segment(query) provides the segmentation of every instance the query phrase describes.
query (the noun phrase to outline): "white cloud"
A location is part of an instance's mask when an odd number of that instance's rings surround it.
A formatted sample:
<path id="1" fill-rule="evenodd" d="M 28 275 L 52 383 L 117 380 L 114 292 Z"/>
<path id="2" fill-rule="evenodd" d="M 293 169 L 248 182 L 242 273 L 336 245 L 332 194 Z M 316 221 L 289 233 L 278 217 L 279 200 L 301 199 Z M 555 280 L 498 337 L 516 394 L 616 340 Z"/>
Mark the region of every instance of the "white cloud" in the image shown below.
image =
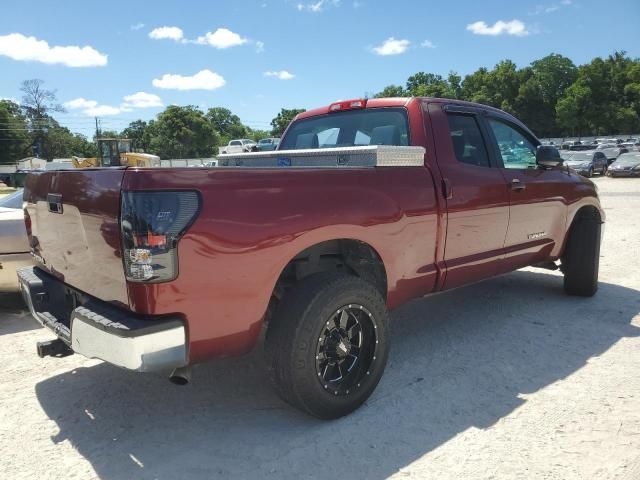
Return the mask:
<path id="1" fill-rule="evenodd" d="M 408 48 L 411 42 L 405 39 L 395 39 L 394 37 L 390 37 L 380 45 L 372 49 L 375 54 L 385 56 L 392 55 L 396 55 L 404 53 Z"/>
<path id="2" fill-rule="evenodd" d="M 81 97 L 64 103 L 64 107 L 70 109 L 74 109 L 91 108 L 97 106 L 97 102 L 93 100 L 87 100 Z"/>
<path id="3" fill-rule="evenodd" d="M 467 25 L 466 29 L 476 35 L 482 35 L 497 36 L 505 34 L 515 36 L 526 36 L 530 34 L 525 24 L 519 20 L 515 19 L 510 21 L 504 21 L 500 20 L 494 23 L 494 25 L 490 26 L 484 21 L 478 21 L 471 24 Z"/>
<path id="4" fill-rule="evenodd" d="M 256 41 L 255 43 L 256 49 L 256 53 L 263 53 L 264 51 L 264 42 L 260 41 Z"/>
<path id="5" fill-rule="evenodd" d="M 437 47 L 429 40 L 424 40 L 420 45 L 421 47 L 426 48 L 434 49 Z"/>
<path id="6" fill-rule="evenodd" d="M 130 26 L 130 30 L 135 31 L 139 30 L 145 27 L 145 24 L 140 22 L 135 24 L 134 24 Z"/>
<path id="7" fill-rule="evenodd" d="M 82 111 L 83 113 L 89 116 L 110 116 L 119 114 L 123 111 L 121 108 L 107 105 L 96 105 L 98 106 L 88 108 Z"/>
<path id="8" fill-rule="evenodd" d="M 224 86 L 226 82 L 222 76 L 207 69 L 204 69 L 192 76 L 184 76 L 177 74 L 164 74 L 160 79 L 153 79 L 152 83 L 154 87 L 165 89 L 188 90 L 213 90 Z"/>
<path id="9" fill-rule="evenodd" d="M 269 77 L 273 77 L 277 78 L 281 80 L 290 80 L 294 78 L 296 76 L 285 70 L 280 70 L 282 71 L 268 71 L 264 72 L 264 76 Z"/>
<path id="10" fill-rule="evenodd" d="M 85 115 L 92 116 L 104 116 L 115 115 L 121 112 L 121 109 L 117 107 L 106 105 L 100 105 L 96 100 L 88 100 L 81 97 L 64 103 L 65 107 L 71 110 L 81 110 Z"/>
<path id="11" fill-rule="evenodd" d="M 143 108 L 162 107 L 163 105 L 161 98 L 157 95 L 144 92 L 137 92 L 133 94 L 128 95 L 123 98 L 124 101 L 123 106 L 133 108 Z"/>
<path id="12" fill-rule="evenodd" d="M 38 39 L 32 36 L 28 37 L 19 33 L 13 33 L 4 36 L 0 36 L 0 55 L 5 56 L 20 61 L 34 61 L 49 64 L 61 64 L 70 67 L 86 67 L 103 66 L 107 64 L 107 55 L 100 52 L 89 46 L 50 46 L 46 41 Z"/>
<path id="13" fill-rule="evenodd" d="M 148 36 L 152 39 L 158 40 L 163 39 L 168 39 L 176 41 L 182 41 L 184 37 L 184 34 L 181 28 L 173 26 L 161 26 L 163 27 L 158 27 L 149 32 Z"/>
<path id="14" fill-rule="evenodd" d="M 305 3 L 307 4 L 300 3 L 296 4 L 297 11 L 305 11 L 313 13 L 319 13 L 323 11 L 328 7 L 332 6 L 337 7 L 341 4 L 340 0 L 319 0 L 314 3 Z"/>
<path id="15" fill-rule="evenodd" d="M 242 37 L 238 34 L 226 28 L 219 28 L 213 32 L 208 32 L 203 36 L 198 37 L 193 43 L 202 44 L 213 46 L 218 49 L 224 49 L 244 44 L 248 41 L 247 39 Z"/>
<path id="16" fill-rule="evenodd" d="M 534 9 L 528 13 L 531 15 L 536 15 L 547 14 L 555 12 L 559 10 L 564 7 L 567 7 L 573 5 L 573 0 L 561 0 L 558 4 L 554 4 L 546 5 L 540 4 L 536 5 Z"/>
<path id="17" fill-rule="evenodd" d="M 133 94 L 125 96 L 122 103 L 118 106 L 106 105 L 99 104 L 96 100 L 88 100 L 81 97 L 65 102 L 63 106 L 70 110 L 79 110 L 84 114 L 88 116 L 105 116 L 116 115 L 122 112 L 128 112 L 138 108 L 162 107 L 163 104 L 160 98 L 156 95 L 143 92 L 138 92 Z"/>

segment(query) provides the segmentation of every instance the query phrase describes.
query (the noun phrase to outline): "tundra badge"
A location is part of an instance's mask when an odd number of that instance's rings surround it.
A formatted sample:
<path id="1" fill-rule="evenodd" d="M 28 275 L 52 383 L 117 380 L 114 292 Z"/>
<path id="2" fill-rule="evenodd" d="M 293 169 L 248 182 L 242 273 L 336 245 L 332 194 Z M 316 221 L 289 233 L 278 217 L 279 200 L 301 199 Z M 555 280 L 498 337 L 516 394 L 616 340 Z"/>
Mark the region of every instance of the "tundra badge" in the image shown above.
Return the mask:
<path id="1" fill-rule="evenodd" d="M 547 235 L 546 232 L 542 231 L 543 232 L 539 232 L 528 234 L 528 239 L 533 240 L 535 240 L 546 236 Z"/>

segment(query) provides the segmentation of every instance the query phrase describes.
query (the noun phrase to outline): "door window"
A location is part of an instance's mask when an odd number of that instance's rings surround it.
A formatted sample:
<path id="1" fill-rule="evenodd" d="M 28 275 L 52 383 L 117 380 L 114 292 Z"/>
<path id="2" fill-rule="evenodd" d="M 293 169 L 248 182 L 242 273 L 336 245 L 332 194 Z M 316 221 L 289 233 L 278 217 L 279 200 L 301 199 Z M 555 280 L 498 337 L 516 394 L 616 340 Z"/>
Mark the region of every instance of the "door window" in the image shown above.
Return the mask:
<path id="1" fill-rule="evenodd" d="M 513 127 L 503 122 L 493 119 L 489 119 L 489 124 L 497 142 L 498 148 L 500 154 L 505 168 L 518 169 L 537 168 L 536 159 L 536 147 L 530 139 Z"/>
<path id="2" fill-rule="evenodd" d="M 486 147 L 477 122 L 474 116 L 461 114 L 451 113 L 447 114 L 451 140 L 456 158 L 459 162 L 471 165 L 483 167 L 490 167 L 489 159 Z"/>

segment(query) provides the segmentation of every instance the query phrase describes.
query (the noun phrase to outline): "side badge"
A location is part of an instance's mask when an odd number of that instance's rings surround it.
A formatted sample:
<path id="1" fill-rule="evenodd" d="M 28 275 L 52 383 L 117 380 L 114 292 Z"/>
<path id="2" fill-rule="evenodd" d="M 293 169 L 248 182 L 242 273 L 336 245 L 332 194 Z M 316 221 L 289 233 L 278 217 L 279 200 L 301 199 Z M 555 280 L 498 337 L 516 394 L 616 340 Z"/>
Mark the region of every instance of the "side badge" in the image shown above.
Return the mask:
<path id="1" fill-rule="evenodd" d="M 277 160 L 277 166 L 280 167 L 290 167 L 291 165 L 291 159 L 287 157 L 278 157 Z"/>

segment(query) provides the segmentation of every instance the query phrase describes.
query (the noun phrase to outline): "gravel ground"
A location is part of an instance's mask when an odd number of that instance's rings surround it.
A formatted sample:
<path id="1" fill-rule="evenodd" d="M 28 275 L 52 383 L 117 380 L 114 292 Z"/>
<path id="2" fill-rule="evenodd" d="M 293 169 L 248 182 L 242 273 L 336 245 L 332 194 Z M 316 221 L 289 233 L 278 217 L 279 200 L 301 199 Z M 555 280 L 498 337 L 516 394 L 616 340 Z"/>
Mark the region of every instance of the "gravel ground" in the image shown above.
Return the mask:
<path id="1" fill-rule="evenodd" d="M 170 479 L 209 478 L 319 478 L 372 479 L 409 477 L 443 479 L 640 479 L 640 179 L 596 178 L 608 219 L 602 254 L 600 291 L 591 299 L 565 297 L 560 274 L 529 268 L 465 288 L 412 302 L 394 312 L 392 355 L 382 382 L 367 404 L 349 417 L 331 422 L 316 421 L 291 409 L 275 396 L 264 377 L 259 350 L 245 357 L 214 362 L 196 367 L 193 382 L 184 388 L 171 385 L 164 375 L 136 374 L 78 356 L 40 360 L 35 353 L 35 342 L 52 336 L 30 319 L 16 296 L 0 296 L 0 356 L 4 364 L 0 385 L 0 476 L 7 479 L 36 478 Z"/>

